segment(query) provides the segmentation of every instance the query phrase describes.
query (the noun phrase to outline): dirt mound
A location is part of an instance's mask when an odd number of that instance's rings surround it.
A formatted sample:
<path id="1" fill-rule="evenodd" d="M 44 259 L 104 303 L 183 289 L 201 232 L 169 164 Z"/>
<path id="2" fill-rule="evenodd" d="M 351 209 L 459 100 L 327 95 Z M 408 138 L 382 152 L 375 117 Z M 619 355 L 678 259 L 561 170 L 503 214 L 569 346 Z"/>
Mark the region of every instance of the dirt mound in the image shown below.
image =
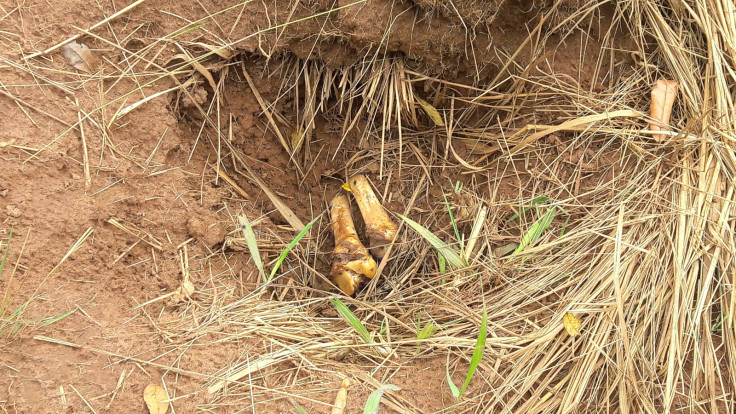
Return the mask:
<path id="1" fill-rule="evenodd" d="M 514 2 L 499 0 L 457 3 L 461 9 L 456 9 L 452 2 L 397 2 L 385 0 L 365 1 L 314 2 L 307 5 L 297 4 L 289 8 L 278 7 L 274 10 L 250 4 L 245 12 L 238 12 L 238 23 L 229 35 L 231 39 L 250 38 L 238 44 L 239 48 L 269 56 L 287 49 L 303 59 L 316 57 L 335 67 L 348 65 L 388 53 L 399 53 L 432 69 L 436 72 L 461 71 L 473 73 L 491 63 L 498 63 L 498 57 L 485 53 L 476 54 L 476 51 L 487 50 L 498 41 L 513 50 L 525 36 L 524 25 L 539 11 L 525 2 Z M 253 36 L 254 28 L 262 29 L 258 23 L 263 21 L 285 24 L 284 28 Z M 496 20 L 497 15 L 505 15 L 504 19 Z"/>

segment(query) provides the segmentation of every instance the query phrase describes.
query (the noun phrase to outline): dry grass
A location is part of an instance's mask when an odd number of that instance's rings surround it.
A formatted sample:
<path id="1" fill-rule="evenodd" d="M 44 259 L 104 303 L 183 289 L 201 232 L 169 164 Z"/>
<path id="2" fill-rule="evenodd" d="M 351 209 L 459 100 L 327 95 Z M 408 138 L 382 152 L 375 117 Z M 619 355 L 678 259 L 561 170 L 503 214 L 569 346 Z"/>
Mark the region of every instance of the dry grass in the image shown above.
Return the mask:
<path id="1" fill-rule="evenodd" d="M 473 197 L 477 187 L 470 187 L 471 208 L 487 203 L 492 212 L 543 194 L 572 214 L 570 229 L 561 237 L 559 219 L 537 244 L 505 263 L 491 256 L 492 237 L 479 242 L 486 253 L 461 271 L 438 274 L 426 242 L 407 233 L 398 251 L 415 253 L 393 258 L 384 276 L 390 287 L 380 294 L 359 295 L 353 306 L 365 326 L 390 350 L 386 360 L 355 339 L 355 332 L 311 314 L 325 303 L 309 293 L 287 304 L 270 304 L 278 309 L 301 308 L 289 316 L 300 319 L 317 337 L 328 336 L 333 342 L 288 341 L 286 325 L 269 334 L 311 367 L 331 365 L 331 353 L 348 349 L 354 361 L 394 371 L 413 365 L 417 315 L 428 314 L 440 329 L 422 343 L 423 355 L 454 352 L 461 360 L 467 358 L 479 325 L 480 310 L 485 303 L 491 330 L 476 392 L 456 404 L 458 412 L 578 412 L 583 411 L 660 412 L 672 409 L 693 411 L 732 410 L 734 337 L 731 319 L 734 298 L 728 277 L 733 251 L 733 172 L 734 43 L 736 35 L 728 3 L 672 2 L 669 10 L 655 2 L 618 3 L 618 18 L 628 23 L 639 44 L 637 59 L 644 63 L 603 93 L 586 93 L 568 79 L 549 74 L 530 78 L 509 70 L 513 91 L 507 94 L 467 87 L 443 97 L 444 107 L 464 109 L 443 112 L 448 124 L 444 131 L 425 129 L 416 134 L 408 128 L 422 128 L 412 101 L 393 91 L 394 77 L 411 84 L 414 73 L 393 74 L 402 68 L 383 59 L 367 63 L 381 74 L 383 81 L 349 82 L 363 96 L 362 107 L 371 119 L 380 119 L 372 138 L 381 142 L 373 156 L 394 166 L 401 165 L 401 147 L 414 144 L 424 155 L 425 164 L 409 167 L 403 176 L 431 178 L 428 169 L 449 166 L 498 183 L 515 169 L 514 159 L 536 167 L 546 183 L 529 180 L 516 201 Z M 653 145 L 652 133 L 642 129 L 649 88 L 659 76 L 675 78 L 683 87 L 674 132 L 663 145 Z M 550 117 L 569 121 L 553 126 L 533 124 L 517 105 L 533 96 L 556 104 L 546 107 Z M 577 151 L 609 162 L 597 169 L 577 156 L 577 172 L 562 178 L 563 154 Z M 456 144 L 479 150 L 472 161 L 459 158 L 448 138 L 445 153 L 436 154 L 426 136 L 439 138 L 453 137 Z M 572 134 L 574 138 L 552 162 L 539 141 L 554 133 Z M 583 334 L 573 338 L 563 331 L 562 317 L 571 312 L 583 320 Z M 449 236 L 450 229 L 428 218 L 443 215 L 437 203 L 434 214 L 424 215 L 426 227 Z M 397 392 L 388 399 L 406 412 L 418 411 Z M 486 121 L 468 125 L 465 119 L 482 104 Z M 386 143 L 386 121 L 398 130 L 399 143 Z M 487 218 L 485 235 L 498 234 L 498 216 Z M 385 320 L 393 324 L 389 334 L 380 335 Z M 323 82 L 341 86 L 329 73 Z M 590 15 L 593 6 L 588 5 L 578 15 Z M 338 90 L 340 104 L 350 94 Z M 236 314 L 238 320 L 260 318 Z M 356 73 L 374 73 L 359 66 Z"/>
<path id="2" fill-rule="evenodd" d="M 370 392 L 389 382 L 398 371 L 416 369 L 428 358 L 448 356 L 449 372 L 466 372 L 485 308 L 488 322 L 485 355 L 466 394 L 443 411 L 459 412 L 665 412 L 671 410 L 699 412 L 733 411 L 736 386 L 736 294 L 733 290 L 735 137 L 736 29 L 732 2 L 699 0 L 633 1 L 616 2 L 616 36 L 629 30 L 637 42 L 637 66 L 601 92 L 585 91 L 571 78 L 532 70 L 514 55 L 490 85 L 463 85 L 415 72 L 401 56 L 374 56 L 350 68 L 334 69 L 312 60 L 284 59 L 282 96 L 297 97 L 299 115 L 281 140 L 301 178 L 318 157 L 309 147 L 316 116 L 341 116 L 343 137 L 363 119 L 362 139 L 370 144 L 343 167 L 345 171 L 361 172 L 366 159 L 380 160 L 380 175 L 407 181 L 404 213 L 453 246 L 458 243 L 442 199 L 425 196 L 438 187 L 451 190 L 433 171 L 442 170 L 466 183 L 451 199 L 459 227 L 466 236 L 480 211 L 485 219 L 473 231 L 475 249 L 464 268 L 441 271 L 436 252 L 418 235 L 406 229 L 381 264 L 375 281 L 354 299 L 342 298 L 372 337 L 368 342 L 334 312 L 330 300 L 336 291 L 316 290 L 314 281 L 327 279 L 319 264 L 329 261 L 327 218 L 315 223 L 274 278 L 241 296 L 216 284 L 200 291 L 201 302 L 182 311 L 182 320 L 152 323 L 178 352 L 256 337 L 265 347 L 245 350 L 237 361 L 227 361 L 218 372 L 194 374 L 208 380 L 204 390 L 212 399 L 202 410 L 235 409 L 278 398 L 328 409 L 315 395 L 334 389 L 320 374 L 351 376 Z M 189 55 L 173 71 L 154 62 L 155 46 L 133 53 L 114 43 L 110 45 L 130 55 L 129 66 L 109 79 L 134 78 L 141 88 L 165 77 L 176 80 L 175 92 L 188 95 L 194 82 L 208 82 L 219 93 L 232 65 L 222 62 L 242 57 L 224 53 L 237 43 L 223 41 L 199 56 Z M 674 78 L 681 86 L 672 134 L 661 144 L 645 129 L 649 90 L 658 77 Z M 198 106 L 216 156 L 216 170 L 230 174 L 249 162 L 221 131 L 228 121 L 215 96 L 209 109 Z M 549 198 L 539 209 L 561 208 L 570 214 L 569 224 L 559 215 L 535 243 L 509 258 L 494 256 L 497 247 L 516 242 L 538 217 L 532 210 L 507 223 L 512 213 L 541 195 Z M 141 89 L 86 112 L 65 133 L 88 123 L 116 150 L 108 128 L 131 105 L 149 98 L 131 97 Z M 567 30 L 595 13 L 598 4 L 591 1 L 543 36 L 541 21 L 526 44 L 537 57 L 554 29 Z M 423 412 L 404 391 L 387 391 L 382 403 L 400 412 Z M 443 118 L 443 126 L 436 125 L 418 103 L 414 90 L 425 83 L 434 86 L 427 99 Z M 30 60 L 22 67 L 65 94 L 81 86 L 45 80 L 47 69 Z M 290 241 L 268 235 L 249 251 L 280 252 Z M 570 312 L 582 320 L 582 334 L 572 337 L 565 332 L 562 320 Z M 274 104 L 258 99 L 274 129 L 289 122 L 272 113 Z M 418 339 L 418 321 L 433 321 L 435 333 Z M 279 205 L 278 197 L 250 170 L 248 174 Z M 552 124 L 545 124 L 528 108 L 536 104 Z M 206 259 L 230 261 L 242 253 L 229 252 Z M 265 236 L 254 219 L 249 234 Z M 246 241 L 234 236 L 229 246 L 248 246 Z M 135 231 L 140 240 L 156 247 L 145 233 Z M 295 215 L 290 230 L 301 230 Z M 594 70 L 607 71 L 602 58 Z M 295 214 L 282 204 L 281 215 Z M 33 148 L 31 159 L 43 152 Z M 511 192 L 498 189 L 507 182 Z M 219 73 L 217 84 L 209 73 Z"/>

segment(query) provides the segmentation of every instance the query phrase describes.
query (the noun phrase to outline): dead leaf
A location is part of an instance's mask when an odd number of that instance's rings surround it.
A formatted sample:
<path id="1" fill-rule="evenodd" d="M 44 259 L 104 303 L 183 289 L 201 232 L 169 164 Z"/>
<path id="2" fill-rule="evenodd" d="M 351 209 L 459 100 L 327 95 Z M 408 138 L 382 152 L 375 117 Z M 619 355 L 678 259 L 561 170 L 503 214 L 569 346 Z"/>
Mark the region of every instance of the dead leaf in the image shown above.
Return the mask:
<path id="1" fill-rule="evenodd" d="M 201 75 L 205 77 L 214 91 L 217 91 L 217 85 L 215 82 L 213 77 L 207 68 L 206 68 L 196 60 L 192 60 L 191 63 L 192 67 L 194 67 Z"/>
<path id="2" fill-rule="evenodd" d="M 164 414 L 168 411 L 169 405 L 168 403 L 162 402 L 168 399 L 166 392 L 163 387 L 155 384 L 149 384 L 144 391 L 144 400 L 148 408 L 150 414 Z"/>
<path id="3" fill-rule="evenodd" d="M 217 85 L 214 79 L 209 70 L 196 59 L 186 54 L 182 53 L 174 56 L 165 63 L 165 66 L 169 66 L 170 63 L 175 60 L 181 60 L 189 64 L 207 80 L 211 88 L 216 91 L 217 89 Z"/>
<path id="4" fill-rule="evenodd" d="M 566 313 L 563 318 L 563 324 L 565 328 L 569 335 L 574 337 L 580 333 L 582 324 L 580 320 L 572 313 Z"/>
<path id="5" fill-rule="evenodd" d="M 444 123 L 440 114 L 432 105 L 420 98 L 415 96 L 415 98 L 427 115 L 428 115 L 435 125 L 440 126 L 444 126 Z"/>
<path id="6" fill-rule="evenodd" d="M 345 182 L 342 186 L 343 189 L 349 192 L 352 192 L 352 190 L 349 184 L 349 183 Z"/>
<path id="7" fill-rule="evenodd" d="M 95 72 L 96 60 L 95 56 L 91 50 L 84 44 L 73 41 L 61 47 L 61 53 L 75 69 L 88 73 L 92 73 Z"/>

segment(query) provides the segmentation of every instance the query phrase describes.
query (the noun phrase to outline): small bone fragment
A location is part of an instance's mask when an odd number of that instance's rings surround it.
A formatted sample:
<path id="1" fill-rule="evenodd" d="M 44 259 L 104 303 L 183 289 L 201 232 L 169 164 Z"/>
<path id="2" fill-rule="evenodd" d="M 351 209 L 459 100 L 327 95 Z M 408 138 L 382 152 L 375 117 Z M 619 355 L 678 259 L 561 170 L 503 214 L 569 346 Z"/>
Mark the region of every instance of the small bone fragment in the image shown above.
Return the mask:
<path id="1" fill-rule="evenodd" d="M 334 402 L 333 407 L 330 414 L 343 414 L 345 408 L 347 404 L 347 389 L 350 385 L 350 379 L 344 379 L 341 384 L 341 388 L 339 389 Z"/>
<path id="2" fill-rule="evenodd" d="M 651 95 L 650 117 L 655 121 L 651 121 L 649 126 L 651 131 L 670 131 L 669 122 L 671 117 L 673 105 L 678 91 L 678 82 L 665 79 L 659 79 L 652 90 Z M 662 134 L 654 134 L 653 139 L 658 142 L 664 141 L 668 135 Z"/>
<path id="3" fill-rule="evenodd" d="M 348 179 L 348 183 L 357 202 L 366 225 L 370 248 L 371 253 L 378 258 L 383 258 L 389 245 L 394 239 L 398 231 L 398 227 L 393 222 L 376 196 L 367 179 L 364 175 L 356 175 Z"/>

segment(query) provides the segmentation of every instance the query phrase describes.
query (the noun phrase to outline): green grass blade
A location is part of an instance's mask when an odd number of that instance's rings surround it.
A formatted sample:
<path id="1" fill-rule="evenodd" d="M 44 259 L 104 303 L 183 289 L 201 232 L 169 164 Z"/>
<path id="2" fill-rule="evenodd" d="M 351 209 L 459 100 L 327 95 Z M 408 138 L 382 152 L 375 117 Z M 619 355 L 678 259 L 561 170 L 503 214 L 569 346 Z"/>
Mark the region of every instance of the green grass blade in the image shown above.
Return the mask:
<path id="1" fill-rule="evenodd" d="M 457 224 L 454 218 L 451 207 L 443 189 L 442 193 L 445 204 L 448 211 L 449 216 L 455 235 L 457 241 L 461 242 L 461 237 L 458 229 Z M 460 253 L 461 257 L 465 257 L 463 249 L 463 243 L 460 243 Z"/>
<path id="2" fill-rule="evenodd" d="M 438 328 L 436 324 L 434 322 L 430 321 L 424 325 L 424 326 L 417 334 L 417 339 L 420 340 L 424 340 L 429 338 L 435 334 Z"/>
<path id="3" fill-rule="evenodd" d="M 0 275 L 1 277 L 5 266 L 5 265 L 9 251 L 11 240 L 12 240 L 13 230 L 11 229 L 10 231 L 8 240 L 5 249 L 2 260 L 0 262 Z"/>
<path id="4" fill-rule="evenodd" d="M 43 326 L 47 326 L 53 324 L 62 320 L 74 313 L 75 313 L 77 309 L 73 309 L 61 315 L 42 320 L 42 324 Z"/>
<path id="5" fill-rule="evenodd" d="M 372 339 L 371 341 L 370 335 L 367 329 L 357 317 L 343 302 L 338 299 L 332 299 L 331 301 L 333 305 L 341 316 L 344 319 L 356 330 L 362 339 L 366 344 L 372 344 Z"/>
<path id="6" fill-rule="evenodd" d="M 78 309 L 73 309 L 65 313 L 59 315 L 46 318 L 34 319 L 21 319 L 21 316 L 31 301 L 29 300 L 18 307 L 5 319 L 0 316 L 0 336 L 5 332 L 5 328 L 12 325 L 9 335 L 12 336 L 24 328 L 38 325 L 45 327 L 51 325 L 60 321 L 75 313 Z"/>
<path id="7" fill-rule="evenodd" d="M 192 31 L 198 30 L 202 28 L 204 26 L 200 24 L 184 30 L 179 33 L 177 33 L 170 38 L 174 39 Z"/>
<path id="8" fill-rule="evenodd" d="M 10 246 L 13 234 L 13 229 L 11 228 L 5 249 L 2 260 L 0 262 L 0 277 L 2 277 L 3 272 L 9 251 Z M 0 305 L 0 319 L 4 316 L 6 310 L 9 303 L 8 293 L 9 291 L 9 283 L 3 296 L 2 302 Z"/>
<path id="9" fill-rule="evenodd" d="M 568 224 L 571 216 L 569 212 L 566 211 L 563 207 L 559 206 L 558 205 L 559 210 L 566 216 L 565 222 L 563 223 L 562 228 L 560 233 L 560 237 L 564 236 Z"/>
<path id="10" fill-rule="evenodd" d="M 385 317 L 384 317 L 381 323 L 381 325 L 379 329 L 379 334 L 383 336 L 386 335 L 386 334 L 390 328 L 389 325 L 389 320 Z"/>
<path id="11" fill-rule="evenodd" d="M 439 271 L 440 273 L 444 273 L 447 269 L 447 263 L 445 258 L 442 254 L 438 252 L 437 254 Z"/>
<path id="12" fill-rule="evenodd" d="M 396 214 L 402 219 L 413 229 L 418 233 L 426 240 L 444 257 L 451 267 L 458 269 L 466 266 L 465 262 L 459 254 L 446 243 L 440 239 L 428 230 L 418 223 L 400 214 Z"/>
<path id="13" fill-rule="evenodd" d="M 30 300 L 18 306 L 8 317 L 7 321 L 12 321 L 10 320 L 16 319 L 24 312 L 26 307 L 30 302 Z"/>
<path id="14" fill-rule="evenodd" d="M 298 414 L 309 414 L 309 412 L 300 405 L 299 404 L 294 402 L 293 404 L 295 409 Z"/>
<path id="15" fill-rule="evenodd" d="M 466 379 L 460 391 L 460 396 L 463 394 L 469 385 L 472 378 L 481 360 L 482 360 L 485 348 L 485 344 L 487 335 L 487 314 L 484 308 L 484 310 L 479 334 L 471 361 Z"/>
<path id="16" fill-rule="evenodd" d="M 513 253 L 512 256 L 522 251 L 537 240 L 548 229 L 555 217 L 557 212 L 557 208 L 552 208 L 542 215 L 529 229 L 523 236 L 519 244 L 519 245 Z"/>
<path id="17" fill-rule="evenodd" d="M 261 258 L 255 234 L 251 223 L 244 214 L 238 217 L 239 221 L 240 227 L 246 240 L 247 245 L 252 259 L 259 272 L 264 283 L 268 281 Z"/>
<path id="18" fill-rule="evenodd" d="M 390 384 L 386 384 L 371 393 L 366 402 L 364 410 L 364 414 L 377 414 L 379 411 L 380 402 L 385 392 L 385 390 L 398 391 L 401 389 L 394 385 Z"/>
<path id="19" fill-rule="evenodd" d="M 449 370 L 449 365 L 447 365 L 446 368 L 446 374 L 448 383 L 452 394 L 454 398 L 458 399 L 460 396 L 460 391 L 457 387 L 452 380 Z"/>
<path id="20" fill-rule="evenodd" d="M 722 314 L 721 314 L 718 321 L 713 324 L 711 328 L 711 331 L 714 332 L 720 329 L 724 321 L 724 320 L 728 318 L 728 314 L 726 313 Z"/>
<path id="21" fill-rule="evenodd" d="M 289 244 L 280 255 L 268 278 L 267 282 L 271 281 L 285 259 L 288 254 L 298 243 L 307 233 L 316 222 L 324 213 L 322 213 L 308 223 L 305 227 Z"/>
<path id="22" fill-rule="evenodd" d="M 3 319 L 2 319 L 6 311 L 9 304 L 9 299 L 7 298 L 3 298 L 2 302 L 0 305 L 0 326 L 2 325 Z"/>
<path id="23" fill-rule="evenodd" d="M 506 222 L 506 224 L 516 219 L 531 209 L 535 207 L 539 204 L 546 202 L 550 200 L 550 198 L 546 196 L 537 197 L 531 201 L 530 205 L 523 207 L 520 211 L 509 218 Z"/>

